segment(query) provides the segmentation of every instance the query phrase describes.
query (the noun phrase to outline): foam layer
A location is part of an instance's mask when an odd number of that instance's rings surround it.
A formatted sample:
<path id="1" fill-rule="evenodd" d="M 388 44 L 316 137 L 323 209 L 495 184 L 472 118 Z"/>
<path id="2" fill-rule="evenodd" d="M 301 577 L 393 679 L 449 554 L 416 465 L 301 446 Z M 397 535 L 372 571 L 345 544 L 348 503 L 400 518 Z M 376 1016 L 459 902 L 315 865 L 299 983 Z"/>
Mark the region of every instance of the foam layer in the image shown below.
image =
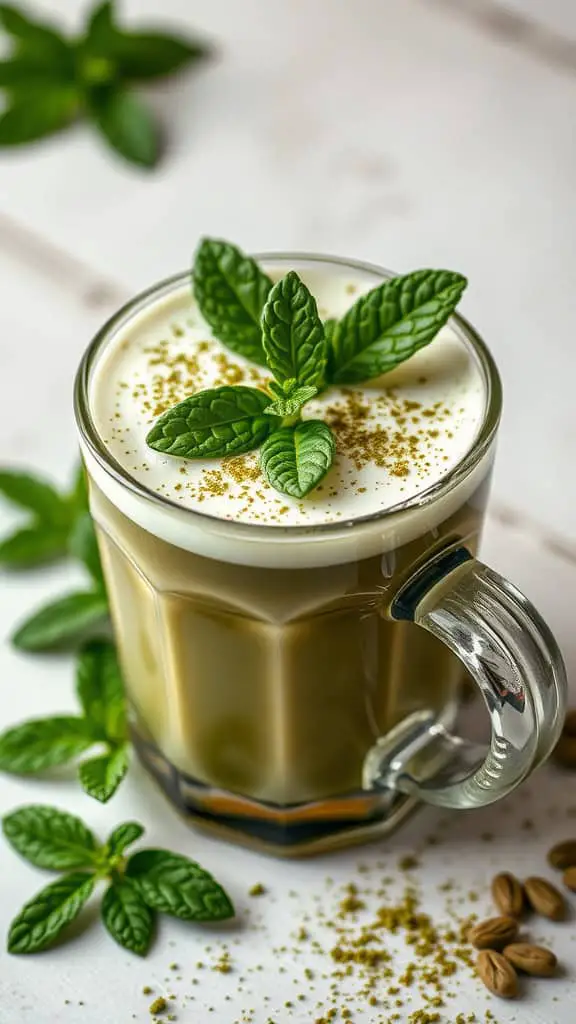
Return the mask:
<path id="1" fill-rule="evenodd" d="M 268 373 L 233 354 L 214 339 L 192 300 L 189 281 L 182 280 L 121 319 L 100 351 L 89 383 L 89 403 L 96 430 L 109 454 L 133 480 L 171 504 L 150 501 L 126 490 L 90 458 L 90 469 L 113 502 L 147 530 L 185 548 L 249 564 L 323 564 L 355 557 L 367 527 L 357 523 L 354 542 L 345 524 L 415 501 L 458 465 L 473 445 L 485 415 L 486 387 L 479 362 L 469 343 L 452 327 L 445 328 L 432 343 L 392 373 L 365 388 L 331 389 L 307 406 L 303 416 L 327 420 L 337 436 L 338 452 L 335 466 L 317 490 L 303 500 L 289 499 L 268 486 L 259 472 L 257 453 L 230 460 L 195 461 L 175 459 L 149 450 L 144 439 L 157 415 L 196 390 L 225 383 L 265 386 Z M 316 296 L 322 317 L 340 316 L 360 294 L 379 282 L 374 273 L 338 265 L 291 261 Z M 412 537 L 429 524 L 447 517 L 449 504 L 458 507 L 467 496 L 462 491 L 429 506 L 398 512 L 368 527 L 370 549 L 392 547 L 407 530 Z M 289 267 L 266 267 L 276 279 Z M 296 537 L 307 553 L 294 554 Z M 470 478 L 459 486 L 472 490 L 475 482 Z M 332 529 L 318 533 L 316 528 L 328 525 Z"/>

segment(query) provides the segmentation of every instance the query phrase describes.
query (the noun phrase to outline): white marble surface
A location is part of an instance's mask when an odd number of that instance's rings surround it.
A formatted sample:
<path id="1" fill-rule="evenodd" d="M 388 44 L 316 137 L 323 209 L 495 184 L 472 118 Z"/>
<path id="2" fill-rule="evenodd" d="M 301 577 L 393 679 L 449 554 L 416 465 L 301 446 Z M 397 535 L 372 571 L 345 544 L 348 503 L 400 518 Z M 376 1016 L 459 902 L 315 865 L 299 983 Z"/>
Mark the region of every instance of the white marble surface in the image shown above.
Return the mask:
<path id="1" fill-rule="evenodd" d="M 483 0 L 354 0 L 195 0 L 163 0 L 162 16 L 200 28 L 219 46 L 219 60 L 150 93 L 170 129 L 171 148 L 158 174 L 144 176 L 110 160 L 84 128 L 37 148 L 0 157 L 0 462 L 34 463 L 64 482 L 76 450 L 69 402 L 71 380 L 82 349 L 105 316 L 134 290 L 187 264 L 199 233 L 220 233 L 251 249 L 304 248 L 352 255 L 397 267 L 444 263 L 469 274 L 471 283 L 464 307 L 489 342 L 502 369 L 507 399 L 485 556 L 536 600 L 558 634 L 570 669 L 576 666 L 573 611 L 576 594 L 576 486 L 573 473 L 576 309 L 575 275 L 576 68 L 568 44 L 576 39 L 576 13 L 570 0 L 508 0 L 507 9 L 519 11 L 530 29 L 511 31 L 498 6 Z M 423 812 L 387 846 L 289 868 L 188 833 L 137 769 L 117 799 L 103 809 L 81 795 L 72 781 L 36 783 L 0 777 L 0 814 L 21 802 L 51 801 L 83 814 L 103 832 L 126 815 L 149 823 L 148 840 L 187 850 L 212 865 L 243 909 L 254 906 L 245 891 L 256 879 L 267 882 L 271 896 L 257 905 L 268 930 L 247 927 L 233 953 L 239 967 L 228 977 L 206 971 L 195 1004 L 186 1000 L 202 940 L 178 923 L 165 924 L 157 949 L 144 964 L 114 949 L 95 925 L 74 943 L 30 960 L 0 954 L 0 1024 L 119 1024 L 150 1019 L 141 987 L 151 983 L 160 995 L 171 960 L 185 965 L 184 981 L 174 984 L 179 1024 L 231 1023 L 255 1006 L 254 1024 L 315 1020 L 314 1000 L 290 1010 L 284 1006 L 290 984 L 266 949 L 280 943 L 297 921 L 286 891 L 297 886 L 304 904 L 322 890 L 326 874 L 346 880 L 358 860 L 394 864 L 444 818 L 435 812 Z M 418 873 L 427 907 L 440 914 L 444 905 L 435 887 L 458 869 L 461 886 L 483 891 L 493 866 L 513 864 L 521 875 L 541 871 L 547 833 L 559 839 L 572 830 L 565 812 L 576 800 L 576 782 L 549 767 L 498 809 L 448 819 L 442 848 L 428 850 Z M 493 1011 L 498 1020 L 568 1024 L 574 1017 L 574 925 L 541 927 L 567 966 L 562 980 L 530 984 L 523 1004 L 496 1006 L 464 972 L 440 1020 L 452 1021 L 459 1010 Z M 70 661 L 26 658 L 0 645 L 1 728 L 27 716 L 72 707 Z M 65 582 L 52 574 L 0 578 L 0 633 L 7 635 L 18 618 Z M 43 878 L 2 845 L 0 849 L 0 931 Z M 241 966 L 269 956 L 267 972 L 248 976 L 244 992 L 237 991 Z M 158 0 L 133 0 L 125 5 L 127 17 L 152 16 Z M 82 6 L 73 0 L 45 1 L 74 22 Z M 526 813 L 536 820 L 536 837 L 518 828 Z M 353 1021 L 387 1020 L 368 1010 L 354 1013 Z M 499 835 L 489 847 L 479 838 L 487 829 Z M 12 521 L 2 506 L 0 529 Z"/>

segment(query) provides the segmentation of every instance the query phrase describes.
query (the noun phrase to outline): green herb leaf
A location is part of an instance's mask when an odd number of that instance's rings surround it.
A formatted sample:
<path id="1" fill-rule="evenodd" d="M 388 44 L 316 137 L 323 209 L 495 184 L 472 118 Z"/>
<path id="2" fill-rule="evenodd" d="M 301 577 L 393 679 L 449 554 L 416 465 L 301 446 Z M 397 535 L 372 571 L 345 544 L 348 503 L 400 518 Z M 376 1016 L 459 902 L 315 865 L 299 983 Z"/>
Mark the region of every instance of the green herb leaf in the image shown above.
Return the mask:
<path id="1" fill-rule="evenodd" d="M 79 515 L 72 529 L 69 542 L 70 553 L 84 564 L 99 589 L 106 589 L 93 520 L 89 511 Z"/>
<path id="2" fill-rule="evenodd" d="M 133 33 L 117 32 L 111 41 L 110 54 L 118 63 L 121 75 L 126 79 L 137 82 L 144 81 L 173 74 L 192 62 L 205 58 L 209 53 L 208 48 L 198 42 L 190 41 L 160 32 L 149 32 Z"/>
<path id="3" fill-rule="evenodd" d="M 56 489 L 47 481 L 35 475 L 16 470 L 5 469 L 0 471 L 0 494 L 14 505 L 34 513 L 42 522 L 59 525 L 67 522 L 69 518 L 65 503 Z"/>
<path id="4" fill-rule="evenodd" d="M 200 311 L 218 339 L 233 351 L 260 365 L 267 365 L 262 342 L 261 316 L 272 282 L 255 261 L 236 247 L 221 240 L 205 238 L 196 252 L 193 270 L 193 289 Z"/>
<path id="5" fill-rule="evenodd" d="M 325 320 L 323 324 L 326 338 L 330 342 L 335 332 L 338 322 L 337 318 L 330 318 Z"/>
<path id="6" fill-rule="evenodd" d="M 95 50 L 100 54 L 108 49 L 110 45 L 110 41 L 115 31 L 113 5 L 111 0 L 104 0 L 104 2 L 96 5 L 91 12 L 87 24 L 85 41 L 89 49 L 93 51 Z"/>
<path id="7" fill-rule="evenodd" d="M 94 835 L 80 819 L 56 808 L 44 805 L 29 805 L 18 809 L 5 816 L 2 823 L 3 831 L 8 842 L 19 854 L 37 867 L 62 871 L 87 866 L 94 863 L 97 845 Z"/>
<path id="8" fill-rule="evenodd" d="M 100 592 L 78 592 L 66 596 L 41 608 L 20 626 L 12 637 L 12 643 L 18 649 L 28 651 L 40 651 L 74 645 L 86 638 L 86 634 L 96 631 L 102 632 L 107 624 L 108 608 L 106 597 Z"/>
<path id="9" fill-rule="evenodd" d="M 129 879 L 119 880 L 115 879 L 106 891 L 102 903 L 102 920 L 109 933 L 119 945 L 141 956 L 147 955 L 152 937 L 154 925 L 154 915 L 143 899 L 137 886 Z"/>
<path id="10" fill-rule="evenodd" d="M 156 451 L 184 458 L 211 458 L 245 453 L 258 447 L 266 438 L 272 428 L 271 419 L 263 413 L 269 402 L 269 396 L 257 389 L 241 386 L 225 386 L 198 392 L 167 411 L 158 419 L 146 438 L 147 444 Z"/>
<path id="11" fill-rule="evenodd" d="M 194 862 L 181 855 L 158 849 L 139 851 L 129 859 L 126 872 L 136 882 L 145 901 L 151 908 L 186 920 L 209 921 L 226 919 L 234 916 L 234 909 L 228 896 L 214 878 Z"/>
<path id="12" fill-rule="evenodd" d="M 82 462 L 80 462 L 75 471 L 72 489 L 67 498 L 67 503 L 71 510 L 71 515 L 75 518 L 85 512 L 89 511 L 89 507 L 87 483 L 86 471 Z"/>
<path id="13" fill-rule="evenodd" d="M 152 115 L 146 106 L 138 97 L 122 88 L 107 87 L 93 90 L 89 99 L 89 107 L 92 119 L 109 146 L 129 162 L 145 168 L 153 168 L 161 156 L 160 134 Z"/>
<path id="14" fill-rule="evenodd" d="M 284 278 L 275 284 L 270 292 L 262 313 L 263 344 L 268 365 L 280 383 L 293 378 L 301 385 L 308 385 L 320 388 L 324 381 L 327 357 L 327 345 L 323 324 L 319 317 L 315 299 L 295 271 L 289 271 Z"/>
<path id="15" fill-rule="evenodd" d="M 277 398 L 266 407 L 264 411 L 266 414 L 281 417 L 293 416 L 301 408 L 313 397 L 318 393 L 318 388 L 310 385 L 304 385 L 293 390 L 290 396 Z"/>
<path id="16" fill-rule="evenodd" d="M 45 525 L 39 525 L 16 531 L 0 542 L 0 564 L 15 569 L 36 566 L 57 559 L 66 554 L 68 529 L 64 527 Z"/>
<path id="17" fill-rule="evenodd" d="M 0 62 L 0 87 L 10 90 L 11 94 L 26 92 L 28 94 L 39 87 L 43 88 L 55 84 L 62 84 L 63 77 L 61 68 L 27 55 L 23 55 L 18 57 Z"/>
<path id="18" fill-rule="evenodd" d="M 7 108 L 0 116 L 0 146 L 14 146 L 39 140 L 60 130 L 70 123 L 76 115 L 78 108 L 78 98 L 75 88 L 65 85 L 49 85 L 31 92 L 27 91 L 21 96 L 16 93 Z"/>
<path id="19" fill-rule="evenodd" d="M 68 52 L 68 44 L 58 31 L 49 24 L 31 18 L 13 5 L 5 4 L 0 4 L 0 25 L 7 33 L 15 38 L 21 44 L 33 45 L 48 52 L 53 52 L 63 55 Z"/>
<path id="20" fill-rule="evenodd" d="M 114 644 L 101 640 L 91 642 L 83 647 L 78 656 L 76 670 L 76 692 L 86 717 L 95 735 L 113 743 L 125 740 L 127 733 L 126 710 L 126 701 L 123 681 Z"/>
<path id="21" fill-rule="evenodd" d="M 333 343 L 334 336 L 337 328 L 338 320 L 335 318 L 330 318 L 324 321 L 324 328 L 327 345 L 327 354 L 326 377 L 327 381 L 333 380 L 335 361 L 335 357 Z"/>
<path id="22" fill-rule="evenodd" d="M 0 771 L 18 774 L 33 774 L 69 762 L 94 744 L 94 736 L 87 722 L 82 718 L 71 716 L 58 716 L 49 718 L 31 720 L 9 729 L 0 735 Z"/>
<path id="23" fill-rule="evenodd" d="M 262 446 L 260 458 L 262 469 L 267 480 L 277 490 L 294 498 L 302 498 L 317 486 L 331 467 L 335 455 L 336 447 L 332 432 L 326 424 L 318 420 L 306 420 L 294 426 L 288 426 L 275 431 Z"/>
<path id="24" fill-rule="evenodd" d="M 136 822 L 125 822 L 114 829 L 108 838 L 106 845 L 111 857 L 122 853 L 127 847 L 133 843 L 143 835 L 145 830 L 142 825 Z"/>
<path id="25" fill-rule="evenodd" d="M 23 954 L 37 952 L 50 946 L 63 929 L 77 917 L 81 909 L 92 893 L 95 883 L 95 877 L 82 871 L 63 876 L 42 890 L 31 901 L 27 902 L 11 924 L 8 937 L 8 952 L 16 954 Z"/>
<path id="26" fill-rule="evenodd" d="M 88 795 L 103 803 L 107 802 L 114 794 L 127 772 L 129 761 L 129 744 L 123 744 L 108 754 L 82 762 L 79 767 L 79 777 L 82 787 Z"/>
<path id="27" fill-rule="evenodd" d="M 454 311 L 467 284 L 466 278 L 459 274 L 443 270 L 420 270 L 385 282 L 365 295 L 361 296 L 339 322 L 332 338 L 333 356 L 332 381 L 339 384 L 357 383 L 373 378 L 390 371 L 432 340 Z"/>

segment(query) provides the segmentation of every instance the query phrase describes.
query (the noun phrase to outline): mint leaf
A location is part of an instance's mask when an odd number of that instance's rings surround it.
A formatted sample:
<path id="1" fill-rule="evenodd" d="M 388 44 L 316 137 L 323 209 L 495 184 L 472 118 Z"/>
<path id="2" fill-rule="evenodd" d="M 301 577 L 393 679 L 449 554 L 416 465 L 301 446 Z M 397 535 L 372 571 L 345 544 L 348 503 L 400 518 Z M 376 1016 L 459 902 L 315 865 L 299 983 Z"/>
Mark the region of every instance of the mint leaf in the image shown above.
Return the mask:
<path id="1" fill-rule="evenodd" d="M 55 81 L 72 83 L 74 76 L 74 49 L 51 24 L 34 20 L 13 6 L 5 4 L 0 4 L 0 25 L 12 39 L 12 47 L 11 56 L 15 62 L 24 63 L 30 71 L 28 81 L 21 83 L 26 86 L 37 85 L 43 78 L 44 82 Z"/>
<path id="2" fill-rule="evenodd" d="M 193 269 L 193 291 L 202 315 L 212 329 L 215 337 L 232 350 L 260 365 L 267 365 L 262 342 L 261 314 L 273 281 L 260 269 L 257 263 L 238 248 L 221 240 L 205 238 L 201 243 L 196 253 Z"/>
<path id="3" fill-rule="evenodd" d="M 125 740 L 127 734 L 126 711 L 126 702 L 123 681 L 114 645 L 106 640 L 93 641 L 82 648 L 78 656 L 76 668 L 76 692 L 84 712 L 95 735 L 114 743 Z"/>
<path id="4" fill-rule="evenodd" d="M 144 830 L 143 826 L 136 822 L 126 822 L 116 827 L 108 838 L 106 845 L 110 857 L 120 854 L 130 845 L 138 839 L 144 834 Z"/>
<path id="5" fill-rule="evenodd" d="M 95 837 L 80 819 L 56 808 L 43 805 L 29 805 L 18 809 L 3 817 L 2 826 L 5 837 L 14 850 L 37 867 L 58 870 L 68 870 L 93 864 L 97 847 Z"/>
<path id="6" fill-rule="evenodd" d="M 86 36 L 87 41 L 101 48 L 107 45 L 114 31 L 113 3 L 109 0 L 104 0 L 92 9 L 87 23 Z"/>
<path id="7" fill-rule="evenodd" d="M 0 62 L 0 88 L 8 89 L 12 94 L 16 93 L 20 94 L 24 91 L 28 94 L 39 87 L 43 88 L 55 83 L 62 83 L 63 76 L 61 66 L 48 63 L 31 56 L 23 55 L 18 57 Z"/>
<path id="8" fill-rule="evenodd" d="M 61 525 L 68 522 L 69 517 L 66 505 L 59 493 L 49 482 L 35 475 L 16 470 L 5 469 L 0 471 L 0 494 L 11 503 L 34 514 L 43 522 L 57 525 Z"/>
<path id="9" fill-rule="evenodd" d="M 68 44 L 58 31 L 49 24 L 31 18 L 13 5 L 5 4 L 0 4 L 0 25 L 7 33 L 15 38 L 20 45 L 34 46 L 38 50 L 42 49 L 47 52 L 56 53 L 64 57 L 68 52 Z"/>
<path id="10" fill-rule="evenodd" d="M 154 926 L 154 915 L 144 901 L 136 885 L 129 879 L 115 879 L 106 891 L 102 903 L 102 920 L 109 933 L 119 945 L 141 956 L 146 956 L 152 939 Z"/>
<path id="11" fill-rule="evenodd" d="M 128 768 L 129 744 L 123 744 L 108 754 L 82 762 L 79 767 L 79 777 L 82 787 L 88 795 L 103 803 L 107 802 L 114 794 L 126 774 Z"/>
<path id="12" fill-rule="evenodd" d="M 299 385 L 308 385 L 320 388 L 324 381 L 327 357 L 327 345 L 323 324 L 319 317 L 315 299 L 295 271 L 289 271 L 270 291 L 262 315 L 262 339 L 267 363 L 279 383 L 295 378 Z"/>
<path id="13" fill-rule="evenodd" d="M 12 637 L 12 644 L 20 650 L 35 651 L 54 649 L 77 643 L 86 638 L 87 633 L 104 630 L 108 620 L 108 607 L 105 595 L 99 592 L 78 592 L 66 596 L 41 608 L 20 626 Z"/>
<path id="14" fill-rule="evenodd" d="M 93 520 L 89 512 L 85 512 L 78 516 L 70 534 L 69 547 L 70 553 L 76 558 L 83 563 L 97 585 L 100 589 L 104 590 L 105 586 L 103 573 L 96 536 Z"/>
<path id="15" fill-rule="evenodd" d="M 466 278 L 454 272 L 442 270 L 420 270 L 385 282 L 365 295 L 361 296 L 338 323 L 332 338 L 332 381 L 338 384 L 358 383 L 387 373 L 432 340 L 454 311 L 467 284 Z"/>
<path id="16" fill-rule="evenodd" d="M 86 471 L 82 462 L 80 462 L 77 467 L 74 476 L 72 489 L 67 497 L 67 503 L 71 511 L 73 518 L 85 512 L 89 511 L 89 506 Z"/>
<path id="17" fill-rule="evenodd" d="M 325 320 L 323 325 L 326 338 L 330 342 L 333 336 L 338 323 L 338 320 L 335 318 L 329 318 Z"/>
<path id="18" fill-rule="evenodd" d="M 111 148 L 131 163 L 144 168 L 151 168 L 155 166 L 161 155 L 160 135 L 153 116 L 144 103 L 137 97 L 123 88 L 111 86 L 93 90 L 89 98 L 89 110 L 93 121 L 102 136 Z"/>
<path id="19" fill-rule="evenodd" d="M 263 392 L 256 389 L 242 386 L 225 386 L 198 392 L 167 411 L 158 419 L 146 438 L 147 445 L 157 451 L 182 458 L 211 458 L 245 453 L 258 447 L 265 439 L 272 428 L 271 419 L 264 414 L 265 407 L 269 404 L 269 397 Z"/>
<path id="20" fill-rule="evenodd" d="M 208 48 L 198 42 L 190 41 L 161 32 L 145 32 L 135 33 L 117 32 L 110 42 L 109 53 L 117 63 L 121 74 L 125 79 L 136 82 L 145 81 L 173 74 L 192 62 L 208 56 L 209 52 Z"/>
<path id="21" fill-rule="evenodd" d="M 52 561 L 66 554 L 68 532 L 68 528 L 49 525 L 40 525 L 18 530 L 0 542 L 0 564 L 14 569 L 31 567 Z"/>
<path id="22" fill-rule="evenodd" d="M 0 146 L 6 147 L 24 144 L 42 139 L 61 130 L 73 120 L 78 110 L 78 99 L 76 91 L 72 86 L 54 84 L 33 92 L 27 92 L 20 96 L 16 93 L 8 106 L 0 117 Z"/>
<path id="23" fill-rule="evenodd" d="M 292 416 L 312 398 L 318 393 L 318 388 L 310 385 L 303 385 L 305 386 L 295 388 L 288 397 L 278 397 L 265 408 L 264 412 L 269 415 L 274 415 L 280 417 L 285 417 Z"/>
<path id="24" fill-rule="evenodd" d="M 95 883 L 95 876 L 81 872 L 77 872 L 62 877 L 42 890 L 31 901 L 27 902 L 11 924 L 8 937 L 8 952 L 16 954 L 23 954 L 37 952 L 50 946 L 63 929 L 77 917 L 82 907 L 92 893 Z"/>
<path id="25" fill-rule="evenodd" d="M 57 716 L 49 718 L 30 720 L 9 729 L 0 735 L 0 771 L 18 774 L 33 774 L 69 762 L 94 744 L 94 736 L 88 723 L 82 718 L 71 716 Z"/>
<path id="26" fill-rule="evenodd" d="M 295 426 L 288 426 L 275 431 L 262 446 L 260 457 L 261 467 L 267 480 L 277 490 L 294 498 L 302 498 L 318 485 L 332 465 L 336 449 L 335 441 L 329 426 L 318 420 L 306 420 Z"/>
<path id="27" fill-rule="evenodd" d="M 186 920 L 210 921 L 227 919 L 234 916 L 234 909 L 228 896 L 218 883 L 196 863 L 181 855 L 160 849 L 151 849 L 137 852 L 129 859 L 126 874 L 135 881 L 144 900 L 153 909 Z"/>

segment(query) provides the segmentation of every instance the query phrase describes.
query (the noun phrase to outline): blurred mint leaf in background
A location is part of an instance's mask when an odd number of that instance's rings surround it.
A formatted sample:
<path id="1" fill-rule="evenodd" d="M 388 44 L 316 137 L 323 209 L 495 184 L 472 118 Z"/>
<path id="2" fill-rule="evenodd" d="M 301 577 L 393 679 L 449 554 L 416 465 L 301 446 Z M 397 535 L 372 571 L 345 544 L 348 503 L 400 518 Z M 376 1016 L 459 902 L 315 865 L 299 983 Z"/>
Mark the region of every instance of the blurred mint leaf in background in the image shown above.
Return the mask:
<path id="1" fill-rule="evenodd" d="M 89 13 L 84 31 L 76 38 L 66 36 L 51 22 L 45 22 L 12 5 L 0 4 L 0 33 L 8 37 L 10 48 L 7 57 L 0 61 L 0 89 L 4 90 L 5 104 L 0 120 L 0 146 L 10 147 L 36 141 L 60 131 L 82 116 L 91 122 L 107 145 L 127 161 L 140 167 L 151 168 L 157 164 L 162 152 L 162 134 L 146 104 L 128 88 L 131 84 L 145 82 L 172 74 L 209 55 L 210 50 L 203 42 L 176 34 L 154 30 L 128 32 L 118 25 L 114 0 L 104 0 Z"/>

